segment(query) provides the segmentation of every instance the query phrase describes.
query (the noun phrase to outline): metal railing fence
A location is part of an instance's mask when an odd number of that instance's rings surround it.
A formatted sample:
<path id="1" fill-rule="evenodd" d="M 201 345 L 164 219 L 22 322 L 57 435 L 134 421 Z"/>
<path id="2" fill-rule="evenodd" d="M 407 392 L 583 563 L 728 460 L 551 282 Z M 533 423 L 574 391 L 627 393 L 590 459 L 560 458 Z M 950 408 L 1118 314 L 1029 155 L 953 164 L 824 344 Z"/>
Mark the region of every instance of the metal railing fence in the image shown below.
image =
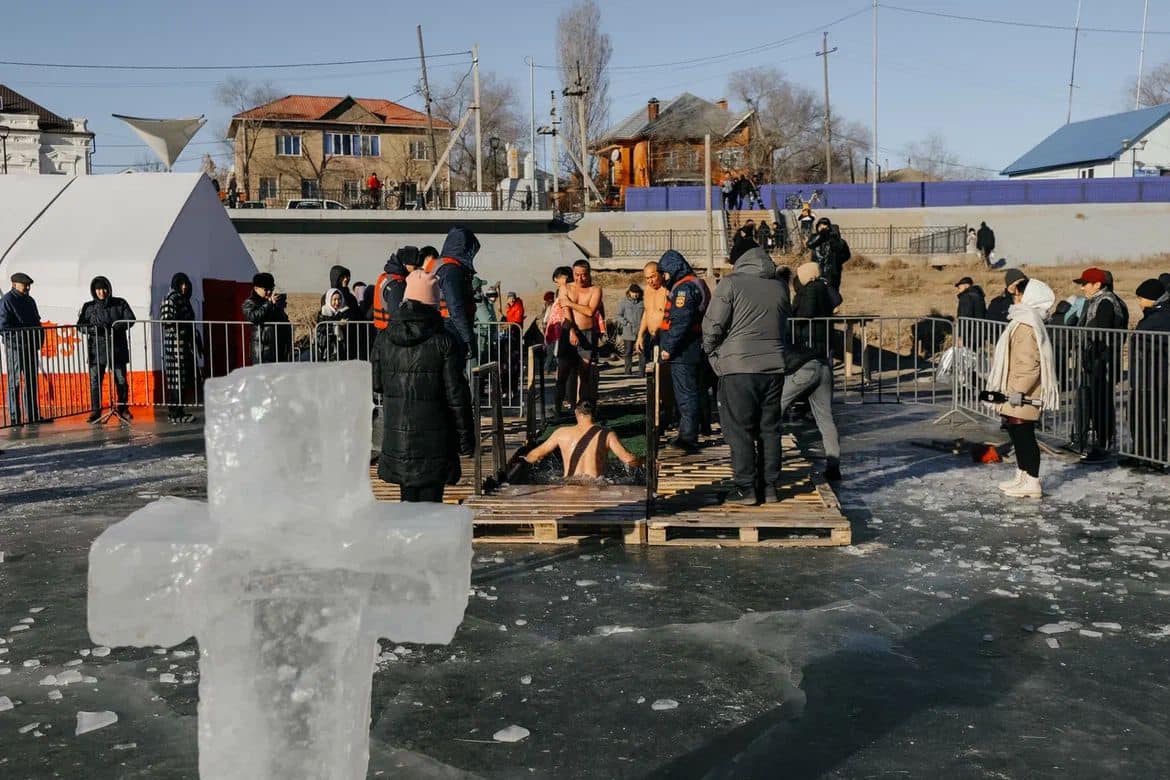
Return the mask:
<path id="1" fill-rule="evenodd" d="M 1053 325 L 1045 327 L 1053 347 L 1054 366 L 1060 397 L 1060 408 L 1043 410 L 1037 427 L 1041 432 L 1062 441 L 1083 454 L 1107 452 L 1162 465 L 1170 464 L 1170 334 Z M 955 386 L 952 409 L 994 421 L 999 415 L 995 408 L 978 400 L 993 364 L 995 345 L 1008 326 L 1004 323 L 964 318 L 959 321 L 953 363 Z"/>
<path id="2" fill-rule="evenodd" d="M 97 335 L 84 333 L 74 326 L 51 326 L 0 331 L 4 392 L 0 395 L 0 428 L 15 427 L 90 412 L 92 404 L 89 341 Z"/>
<path id="3" fill-rule="evenodd" d="M 502 406 L 516 414 L 521 414 L 525 408 L 524 401 L 527 385 L 525 380 L 528 374 L 526 363 L 529 357 L 523 343 L 524 332 L 521 325 L 504 321 L 494 322 L 478 322 L 473 325 L 477 342 L 478 363 L 493 362 L 499 365 Z"/>
<path id="4" fill-rule="evenodd" d="M 950 380 L 940 377 L 937 364 L 952 338 L 953 323 L 948 319 L 932 317 L 830 317 L 826 318 L 789 318 L 788 323 L 790 341 L 794 345 L 808 349 L 829 360 L 834 371 L 835 397 L 841 403 L 937 403 L 952 391 Z"/>
<path id="5" fill-rule="evenodd" d="M 904 227 L 887 226 L 883 227 L 841 227 L 841 235 L 849 245 L 853 254 L 872 254 L 881 255 L 904 254 L 937 254 L 962 253 L 966 251 L 966 226 L 954 226 Z"/>
<path id="6" fill-rule="evenodd" d="M 668 250 L 676 250 L 685 256 L 698 255 L 706 252 L 707 231 L 700 229 L 656 229 L 654 230 L 600 230 L 599 241 L 599 256 L 603 258 L 626 257 L 648 257 L 656 259 Z"/>

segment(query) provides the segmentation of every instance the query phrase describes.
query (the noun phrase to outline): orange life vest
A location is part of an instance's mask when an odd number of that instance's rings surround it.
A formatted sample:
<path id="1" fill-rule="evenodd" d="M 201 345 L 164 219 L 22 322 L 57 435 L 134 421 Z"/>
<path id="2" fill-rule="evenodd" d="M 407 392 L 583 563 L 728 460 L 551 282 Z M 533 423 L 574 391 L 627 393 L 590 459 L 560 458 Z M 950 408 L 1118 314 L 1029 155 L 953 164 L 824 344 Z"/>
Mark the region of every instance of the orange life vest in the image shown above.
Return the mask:
<path id="1" fill-rule="evenodd" d="M 385 292 L 390 282 L 404 282 L 406 277 L 402 274 L 383 272 L 378 278 L 375 284 L 374 302 L 372 312 L 373 321 L 376 329 L 383 330 L 387 328 L 391 318 L 385 302 Z"/>
<path id="2" fill-rule="evenodd" d="M 664 307 L 664 314 L 660 329 L 667 332 L 670 327 L 670 315 L 673 305 L 672 294 L 673 290 L 688 282 L 695 282 L 700 291 L 699 317 L 691 325 L 691 333 L 702 333 L 702 316 L 706 311 L 710 297 L 710 292 L 705 282 L 697 277 L 693 273 L 683 276 L 671 289 L 671 293 L 667 294 Z"/>
<path id="3" fill-rule="evenodd" d="M 443 257 L 441 258 L 432 258 L 423 265 L 422 270 L 429 274 L 434 274 L 437 270 L 438 265 L 462 265 L 457 259 L 449 257 Z M 449 318 L 449 311 L 440 285 L 439 296 L 439 310 L 442 317 Z"/>

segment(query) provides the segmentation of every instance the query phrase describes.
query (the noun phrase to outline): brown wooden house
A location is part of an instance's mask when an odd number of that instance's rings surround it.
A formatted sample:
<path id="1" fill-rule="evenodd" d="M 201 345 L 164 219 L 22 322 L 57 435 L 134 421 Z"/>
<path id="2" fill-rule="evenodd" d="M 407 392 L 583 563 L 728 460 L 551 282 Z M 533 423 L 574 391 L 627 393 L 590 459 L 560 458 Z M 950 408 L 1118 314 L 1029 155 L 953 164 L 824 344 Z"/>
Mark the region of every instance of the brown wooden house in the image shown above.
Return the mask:
<path id="1" fill-rule="evenodd" d="M 652 97 L 644 109 L 640 109 L 610 128 L 593 145 L 591 153 L 599 159 L 598 188 L 612 206 L 624 204 L 626 187 L 703 185 L 704 136 L 709 133 L 712 138 L 711 174 L 713 183 L 719 183 L 725 175 L 747 172 L 748 150 L 757 121 L 754 111 L 730 112 L 726 100 L 708 101 L 687 92 L 663 103 Z"/>

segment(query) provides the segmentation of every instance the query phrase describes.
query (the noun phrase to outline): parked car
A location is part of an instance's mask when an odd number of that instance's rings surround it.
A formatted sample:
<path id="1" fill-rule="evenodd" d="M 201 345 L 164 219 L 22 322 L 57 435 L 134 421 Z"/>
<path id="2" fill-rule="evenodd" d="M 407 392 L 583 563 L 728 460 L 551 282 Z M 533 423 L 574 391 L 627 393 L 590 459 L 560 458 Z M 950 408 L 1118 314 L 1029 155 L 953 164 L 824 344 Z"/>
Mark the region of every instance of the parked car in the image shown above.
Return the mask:
<path id="1" fill-rule="evenodd" d="M 286 208 L 291 209 L 317 209 L 340 210 L 348 209 L 347 207 L 338 201 L 325 199 L 313 198 L 304 198 L 288 200 Z"/>

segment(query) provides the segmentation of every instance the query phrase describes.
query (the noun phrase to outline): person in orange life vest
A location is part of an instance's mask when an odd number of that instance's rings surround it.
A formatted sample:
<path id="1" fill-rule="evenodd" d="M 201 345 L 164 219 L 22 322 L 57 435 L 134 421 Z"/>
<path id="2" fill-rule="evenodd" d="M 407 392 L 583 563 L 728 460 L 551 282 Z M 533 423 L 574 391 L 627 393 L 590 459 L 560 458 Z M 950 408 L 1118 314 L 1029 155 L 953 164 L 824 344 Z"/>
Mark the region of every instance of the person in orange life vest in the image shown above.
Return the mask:
<path id="1" fill-rule="evenodd" d="M 383 273 L 376 280 L 372 316 L 375 326 L 379 330 L 385 330 L 388 324 L 401 305 L 405 289 L 407 275 L 420 266 L 419 251 L 416 247 L 407 245 L 399 248 L 386 262 Z"/>
<path id="2" fill-rule="evenodd" d="M 515 292 L 509 291 L 506 296 L 505 321 L 515 324 L 522 327 L 525 319 L 525 311 L 523 301 L 519 299 Z"/>
<path id="3" fill-rule="evenodd" d="M 440 310 L 443 314 L 447 330 L 458 337 L 468 355 L 474 357 L 476 348 L 473 323 L 475 309 L 473 298 L 472 280 L 475 274 L 474 259 L 480 248 L 480 243 L 472 231 L 462 226 L 455 226 L 450 229 L 438 257 L 424 262 L 421 269 L 436 276 L 440 291 Z"/>
<path id="4" fill-rule="evenodd" d="M 702 413 L 700 380 L 703 373 L 705 357 L 702 351 L 702 320 L 711 296 L 704 282 L 696 277 L 692 268 L 683 256 L 675 250 L 667 250 L 657 263 L 669 289 L 663 323 L 659 331 L 660 359 L 668 364 L 680 417 L 677 437 L 670 442 L 671 446 L 690 451 L 697 448 Z"/>

